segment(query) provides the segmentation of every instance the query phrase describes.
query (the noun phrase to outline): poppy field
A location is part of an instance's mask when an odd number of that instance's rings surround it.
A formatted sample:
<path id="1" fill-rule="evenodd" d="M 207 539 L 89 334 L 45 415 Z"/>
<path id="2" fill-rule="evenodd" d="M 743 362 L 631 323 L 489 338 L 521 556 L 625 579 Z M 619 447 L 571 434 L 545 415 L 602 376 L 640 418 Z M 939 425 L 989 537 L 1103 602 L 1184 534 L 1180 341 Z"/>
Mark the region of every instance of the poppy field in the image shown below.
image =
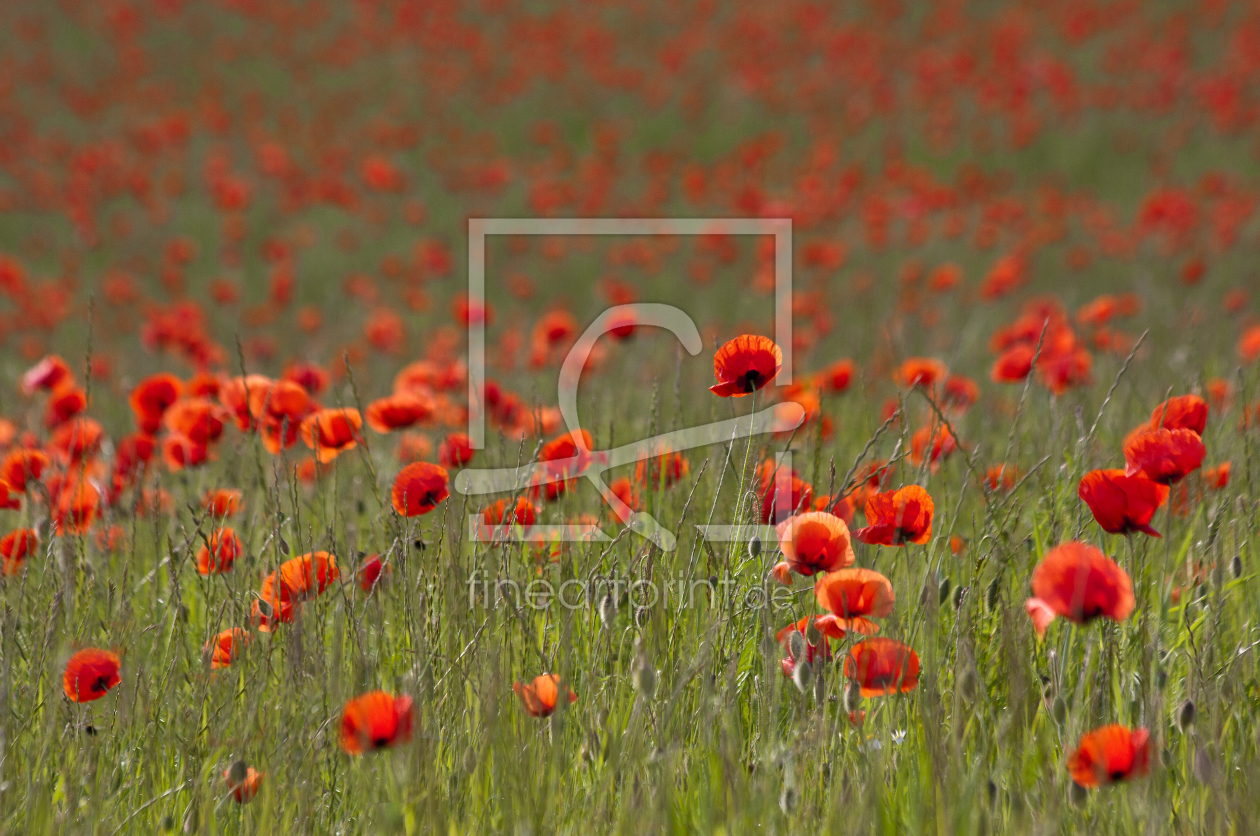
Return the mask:
<path id="1" fill-rule="evenodd" d="M 15 0 L 0 5 L 0 833 L 1218 833 L 1245 833 L 1260 816 L 1260 564 L 1255 545 L 1260 494 L 1260 5 L 1239 0 L 1010 2 L 512 2 L 508 0 Z"/>

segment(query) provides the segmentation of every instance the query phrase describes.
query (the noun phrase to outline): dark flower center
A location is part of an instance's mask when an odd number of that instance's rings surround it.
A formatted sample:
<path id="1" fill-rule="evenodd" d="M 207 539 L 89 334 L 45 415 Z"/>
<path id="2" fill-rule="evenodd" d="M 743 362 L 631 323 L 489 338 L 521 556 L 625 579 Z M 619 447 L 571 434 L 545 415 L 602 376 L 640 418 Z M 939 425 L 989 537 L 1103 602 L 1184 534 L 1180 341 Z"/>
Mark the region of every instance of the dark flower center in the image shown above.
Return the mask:
<path id="1" fill-rule="evenodd" d="M 744 387 L 745 391 L 751 392 L 757 389 L 757 385 L 763 376 L 758 370 L 752 369 L 743 374 Z"/>
<path id="2" fill-rule="evenodd" d="M 389 738 L 382 736 L 376 738 L 372 740 L 374 748 L 383 748 L 389 744 Z"/>
<path id="3" fill-rule="evenodd" d="M 92 685 L 92 691 L 102 693 L 107 691 L 110 685 L 110 679 L 108 676 L 102 675 L 95 680 Z"/>

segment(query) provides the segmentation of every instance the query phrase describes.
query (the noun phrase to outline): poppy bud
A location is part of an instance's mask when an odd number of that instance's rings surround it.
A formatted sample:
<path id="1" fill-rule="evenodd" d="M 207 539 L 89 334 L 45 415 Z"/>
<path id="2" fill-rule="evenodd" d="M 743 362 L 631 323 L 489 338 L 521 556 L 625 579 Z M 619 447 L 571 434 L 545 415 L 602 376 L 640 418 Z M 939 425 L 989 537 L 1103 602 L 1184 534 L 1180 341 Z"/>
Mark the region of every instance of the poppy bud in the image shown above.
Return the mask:
<path id="1" fill-rule="evenodd" d="M 991 779 L 986 780 L 986 795 L 989 805 L 991 806 L 995 805 L 998 799 L 998 785 Z"/>
<path id="2" fill-rule="evenodd" d="M 844 706 L 845 710 L 851 713 L 857 711 L 861 704 L 862 700 L 860 684 L 856 680 L 851 680 L 846 687 L 844 694 Z"/>
<path id="3" fill-rule="evenodd" d="M 617 603 L 611 593 L 605 595 L 601 598 L 598 609 L 598 612 L 602 625 L 606 628 L 610 627 L 617 614 Z"/>
<path id="4" fill-rule="evenodd" d="M 793 670 L 793 682 L 801 693 L 806 693 L 812 684 L 813 680 L 813 670 L 811 665 L 803 659 L 798 659 Z"/>
<path id="5" fill-rule="evenodd" d="M 960 694 L 966 701 L 970 702 L 974 701 L 977 695 L 977 677 L 975 671 L 969 665 L 963 669 L 959 679 L 958 685 Z"/>
<path id="6" fill-rule="evenodd" d="M 814 676 L 814 697 L 815 701 L 821 703 L 826 699 L 826 681 L 823 668 L 819 667 Z"/>
<path id="7" fill-rule="evenodd" d="M 785 815 L 790 815 L 796 807 L 796 792 L 794 788 L 790 786 L 784 786 L 779 799 L 779 804 L 782 811 Z"/>
<path id="8" fill-rule="evenodd" d="M 1056 696 L 1052 705 L 1052 716 L 1057 724 L 1062 725 L 1066 722 L 1067 716 L 1067 704 L 1061 696 Z"/>
<path id="9" fill-rule="evenodd" d="M 1070 799 L 1073 805 L 1078 806 L 1082 806 L 1088 801 L 1088 789 L 1073 781 L 1070 785 L 1069 791 Z"/>
<path id="10" fill-rule="evenodd" d="M 292 553 L 289 544 L 283 535 L 278 535 L 278 546 L 281 552 L 286 555 Z"/>
<path id="11" fill-rule="evenodd" d="M 1230 571 L 1233 578 L 1237 579 L 1242 576 L 1243 568 L 1243 564 L 1240 555 L 1235 555 L 1230 562 Z"/>
<path id="12" fill-rule="evenodd" d="M 651 609 L 645 606 L 640 606 L 635 610 L 634 619 L 636 627 L 641 630 L 645 628 L 650 619 Z"/>
<path id="13" fill-rule="evenodd" d="M 958 586 L 953 591 L 953 598 L 952 602 L 955 612 L 961 608 L 968 587 L 964 586 Z"/>
<path id="14" fill-rule="evenodd" d="M 1157 688 L 1161 690 L 1165 687 L 1167 680 L 1167 675 L 1165 670 L 1162 665 L 1157 667 L 1155 680 Z"/>
<path id="15" fill-rule="evenodd" d="M 807 652 L 807 643 L 804 635 L 797 630 L 793 630 L 789 633 L 788 642 L 788 652 L 795 660 L 804 660 Z"/>
<path id="16" fill-rule="evenodd" d="M 225 774 L 228 783 L 232 786 L 238 785 L 245 781 L 248 771 L 248 764 L 243 760 L 237 760 L 232 763 Z"/>
<path id="17" fill-rule="evenodd" d="M 947 577 L 945 577 L 940 580 L 938 588 L 938 601 L 939 605 L 943 606 L 949 598 L 951 590 L 951 580 Z"/>
<path id="18" fill-rule="evenodd" d="M 643 696 L 645 700 L 651 700 L 654 694 L 657 681 L 656 672 L 644 658 L 635 666 L 632 672 L 632 683 L 636 691 Z"/>
<path id="19" fill-rule="evenodd" d="M 782 585 L 790 587 L 792 583 L 790 567 L 787 562 L 779 562 L 772 567 L 771 571 L 771 575 L 776 581 Z"/>
<path id="20" fill-rule="evenodd" d="M 1000 578 L 995 577 L 990 583 L 986 591 L 986 606 L 991 611 L 996 610 L 999 602 L 1001 590 Z"/>
<path id="21" fill-rule="evenodd" d="M 760 538 L 757 536 L 753 536 L 748 542 L 748 552 L 751 558 L 755 558 L 759 556 L 761 552 L 762 544 Z"/>
<path id="22" fill-rule="evenodd" d="M 809 643 L 818 646 L 822 640 L 822 634 L 818 629 L 814 620 L 810 620 L 805 632 L 806 638 Z"/>
<path id="23" fill-rule="evenodd" d="M 1196 707 L 1192 700 L 1187 699 L 1182 705 L 1178 713 L 1177 722 L 1181 731 L 1185 732 L 1194 723 L 1196 716 Z"/>

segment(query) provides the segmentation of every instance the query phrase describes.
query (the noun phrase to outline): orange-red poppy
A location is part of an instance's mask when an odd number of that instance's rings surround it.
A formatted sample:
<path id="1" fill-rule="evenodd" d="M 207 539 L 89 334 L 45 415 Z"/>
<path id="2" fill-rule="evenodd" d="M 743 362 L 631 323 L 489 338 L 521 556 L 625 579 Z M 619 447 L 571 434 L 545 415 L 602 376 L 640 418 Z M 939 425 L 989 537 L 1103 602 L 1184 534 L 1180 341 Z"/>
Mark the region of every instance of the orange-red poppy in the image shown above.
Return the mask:
<path id="1" fill-rule="evenodd" d="M 481 517 L 482 525 L 482 538 L 491 541 L 497 541 L 506 537 L 513 526 L 533 526 L 537 520 L 538 508 L 527 498 L 522 496 L 517 499 L 511 511 L 507 510 L 508 499 L 500 499 L 483 509 Z"/>
<path id="2" fill-rule="evenodd" d="M 59 426 L 53 433 L 49 441 L 48 449 L 56 453 L 61 460 L 77 463 L 96 454 L 105 436 L 102 426 L 92 418 L 80 417 Z"/>
<path id="3" fill-rule="evenodd" d="M 358 570 L 357 575 L 361 589 L 368 593 L 372 592 L 382 576 L 391 572 L 391 566 L 383 564 L 379 554 L 373 554 L 364 558 Z"/>
<path id="4" fill-rule="evenodd" d="M 445 468 L 428 462 L 415 462 L 403 468 L 396 477 L 391 492 L 392 505 L 398 514 L 409 517 L 419 516 L 428 513 L 449 496 L 449 476 Z"/>
<path id="5" fill-rule="evenodd" d="M 164 437 L 162 443 L 162 457 L 170 472 L 177 472 L 185 468 L 195 467 L 203 464 L 210 460 L 211 454 L 209 447 L 204 443 L 189 438 L 181 434 L 170 433 Z"/>
<path id="6" fill-rule="evenodd" d="M 14 491 L 23 492 L 28 488 L 28 480 L 39 480 L 45 468 L 50 463 L 47 455 L 41 451 L 33 449 L 15 449 L 8 453 L 0 464 L 0 479 L 7 483 Z"/>
<path id="7" fill-rule="evenodd" d="M 246 431 L 252 428 L 258 416 L 252 408 L 252 404 L 257 403 L 261 406 L 272 386 L 272 380 L 266 376 L 254 374 L 243 377 L 237 377 L 226 380 L 220 386 L 218 393 L 219 400 L 232 416 L 240 430 Z"/>
<path id="8" fill-rule="evenodd" d="M 439 463 L 446 467 L 452 468 L 461 467 L 472 460 L 474 453 L 470 438 L 464 433 L 451 433 L 441 443 L 438 450 L 438 457 Z"/>
<path id="9" fill-rule="evenodd" d="M 1187 429 L 1201 436 L 1206 426 L 1209 409 L 1207 402 L 1199 396 L 1190 394 L 1171 398 L 1158 406 L 1152 412 L 1150 426 L 1156 429 L 1161 427 L 1168 430 Z"/>
<path id="10" fill-rule="evenodd" d="M 918 485 L 909 485 L 895 491 L 878 493 L 868 498 L 865 508 L 867 526 L 853 533 L 862 542 L 875 545 L 902 546 L 906 543 L 924 544 L 930 539 L 934 512 L 934 503 L 925 489 Z"/>
<path id="11" fill-rule="evenodd" d="M 815 583 L 815 595 L 817 602 L 830 614 L 818 617 L 815 625 L 826 634 L 839 638 L 849 631 L 871 636 L 879 631 L 879 626 L 868 619 L 885 617 L 891 614 L 895 601 L 895 595 L 891 582 L 883 575 L 872 570 L 860 568 L 845 568 L 822 576 Z"/>
<path id="12" fill-rule="evenodd" d="M 395 696 L 383 691 L 372 691 L 349 700 L 343 709 L 340 740 L 342 749 L 349 754 L 356 755 L 393 746 L 410 740 L 413 726 L 413 703 L 409 695 Z"/>
<path id="13" fill-rule="evenodd" d="M 317 551 L 293 558 L 282 563 L 279 570 L 282 583 L 295 601 L 310 600 L 323 593 L 329 584 L 338 579 L 340 575 L 335 556 L 325 551 Z"/>
<path id="14" fill-rule="evenodd" d="M 208 539 L 208 546 L 202 545 L 197 557 L 197 571 L 203 575 L 226 573 L 232 569 L 236 559 L 243 554 L 243 547 L 240 540 L 232 528 L 225 527 L 211 533 Z"/>
<path id="15" fill-rule="evenodd" d="M 343 452 L 355 448 L 361 436 L 362 419 L 358 410 L 349 408 L 319 409 L 301 422 L 300 430 L 304 443 L 310 448 L 316 451 L 316 457 L 320 463 L 330 462 Z"/>
<path id="16" fill-rule="evenodd" d="M 944 426 L 930 425 L 921 428 L 911 436 L 911 462 L 917 467 L 922 465 L 926 459 L 933 474 L 939 469 L 940 462 L 958 449 L 959 445 L 955 436 Z"/>
<path id="17" fill-rule="evenodd" d="M 575 484 L 576 477 L 585 471 L 591 462 L 593 445 L 593 439 L 588 430 L 582 429 L 575 433 L 565 434 L 544 444 L 539 454 L 539 462 L 544 464 L 548 480 L 545 484 L 545 495 L 550 501 L 555 499 Z"/>
<path id="18" fill-rule="evenodd" d="M 1169 495 L 1169 486 L 1154 482 L 1140 474 L 1129 476 L 1122 469 L 1091 471 L 1082 478 L 1078 487 L 1078 495 L 1089 507 L 1100 527 L 1109 533 L 1124 534 L 1140 531 L 1156 538 L 1162 536 L 1149 525 L 1155 513 L 1167 500 Z"/>
<path id="19" fill-rule="evenodd" d="M 1034 359 L 1036 355 L 1036 348 L 1025 343 L 1019 343 L 1008 348 L 998 357 L 990 371 L 990 378 L 993 382 L 1002 383 L 1015 383 L 1024 381 L 1032 372 Z"/>
<path id="20" fill-rule="evenodd" d="M 849 359 L 841 359 L 831 364 L 816 375 L 816 383 L 821 390 L 832 393 L 841 393 L 847 390 L 851 384 L 854 375 L 855 367 L 853 361 Z"/>
<path id="21" fill-rule="evenodd" d="M 219 633 L 207 643 L 203 651 L 209 658 L 211 669 L 221 669 L 230 666 L 237 658 L 239 654 L 251 641 L 251 634 L 242 627 L 235 627 Z"/>
<path id="22" fill-rule="evenodd" d="M 1204 485 L 1208 488 L 1214 490 L 1220 490 L 1226 488 L 1229 483 L 1232 467 L 1231 462 L 1226 461 L 1216 466 L 1204 469 L 1203 474 Z"/>
<path id="23" fill-rule="evenodd" d="M 83 703 L 99 699 L 121 682 L 120 671 L 121 661 L 118 655 L 110 651 L 94 648 L 86 648 L 75 653 L 68 661 L 63 676 L 63 687 L 66 695 L 71 701 Z"/>
<path id="24" fill-rule="evenodd" d="M 100 492 L 89 480 L 76 477 L 61 489 L 56 500 L 53 519 L 57 527 L 58 534 L 76 534 L 85 533 L 95 521 L 101 501 Z"/>
<path id="25" fill-rule="evenodd" d="M 250 802 L 258 793 L 265 773 L 260 773 L 253 767 L 246 767 L 241 775 L 233 775 L 235 767 L 229 767 L 224 773 L 224 779 L 232 798 L 238 803 L 242 804 Z"/>
<path id="26" fill-rule="evenodd" d="M 183 385 L 179 378 L 169 373 L 159 373 L 143 379 L 131 392 L 129 402 L 136 419 L 137 426 L 142 433 L 153 434 L 157 432 L 165 411 L 179 399 L 183 391 Z"/>
<path id="27" fill-rule="evenodd" d="M 781 368 L 783 359 L 781 349 L 767 337 L 755 335 L 743 335 L 733 339 L 719 348 L 714 358 L 714 370 L 717 381 L 709 390 L 722 397 L 741 397 L 752 393 L 764 387 L 776 377 Z"/>
<path id="28" fill-rule="evenodd" d="M 205 445 L 218 441 L 222 434 L 227 416 L 222 407 L 209 399 L 202 397 L 189 397 L 177 401 L 169 406 L 163 415 L 162 424 L 173 433 L 182 435 L 197 443 Z"/>
<path id="29" fill-rule="evenodd" d="M 365 413 L 366 422 L 375 432 L 383 434 L 408 427 L 431 417 L 437 408 L 432 397 L 419 390 L 398 392 L 371 402 L 367 407 Z"/>
<path id="30" fill-rule="evenodd" d="M 87 396 L 85 391 L 72 381 L 66 381 L 57 387 L 51 394 L 47 402 L 45 414 L 45 426 L 52 428 L 59 426 L 84 411 L 87 405 Z"/>
<path id="31" fill-rule="evenodd" d="M 1075 541 L 1065 543 L 1047 552 L 1034 570 L 1031 582 L 1033 597 L 1025 605 L 1039 637 L 1043 636 L 1050 622 L 1056 617 L 1064 617 L 1078 624 L 1084 624 L 1099 617 L 1106 617 L 1118 622 L 1128 617 L 1134 609 L 1135 601 L 1131 579 L 1123 569 L 1094 546 Z"/>
<path id="32" fill-rule="evenodd" d="M 513 688 L 522 701 L 527 712 L 533 717 L 546 717 L 551 715 L 559 705 L 561 681 L 557 674 L 541 674 L 533 679 L 530 683 L 523 685 L 519 682 L 515 682 Z M 565 686 L 566 704 L 576 701 L 578 695 L 570 688 Z"/>
<path id="33" fill-rule="evenodd" d="M 219 518 L 236 515 L 242 508 L 242 491 L 235 489 L 214 489 L 203 495 L 202 506 L 211 516 Z"/>
<path id="34" fill-rule="evenodd" d="M 252 604 L 252 619 L 261 632 L 271 632 L 276 624 L 292 623 L 296 615 L 296 606 L 292 593 L 279 577 L 277 572 L 271 572 L 263 580 L 259 596 Z"/>
<path id="35" fill-rule="evenodd" d="M 893 375 L 895 382 L 904 387 L 912 387 L 916 386 L 930 388 L 943 381 L 948 373 L 947 367 L 940 361 L 934 358 L 913 357 L 902 362 Z"/>
<path id="36" fill-rule="evenodd" d="M 1009 491 L 1014 488 L 1020 477 L 1021 473 L 1017 466 L 1009 464 L 998 464 L 988 468 L 985 479 L 991 491 L 1002 490 Z"/>
<path id="37" fill-rule="evenodd" d="M 853 564 L 855 558 L 848 527 L 840 518 L 824 511 L 811 511 L 792 516 L 777 526 L 780 547 L 785 558 L 784 565 L 801 575 L 812 576 L 819 572 L 831 572 Z"/>
<path id="38" fill-rule="evenodd" d="M 920 662 L 914 650 L 905 644 L 889 638 L 871 638 L 858 643 L 852 647 L 845 659 L 844 675 L 858 684 L 863 697 L 877 697 L 899 692 L 908 692 L 917 688 L 920 671 Z"/>
<path id="39" fill-rule="evenodd" d="M 1111 784 L 1147 774 L 1155 755 L 1148 729 L 1142 728 L 1130 729 L 1122 725 L 1112 724 L 1091 731 L 1083 735 L 1079 742 L 1078 747 L 1068 758 L 1067 765 L 1072 778 L 1080 786 L 1090 788 Z"/>
<path id="40" fill-rule="evenodd" d="M 0 510 L 9 509 L 19 509 L 21 506 L 20 495 L 13 493 L 11 487 L 7 482 L 0 480 Z"/>
<path id="41" fill-rule="evenodd" d="M 3 559 L 3 574 L 8 575 L 18 574 L 27 558 L 33 555 L 39 544 L 38 533 L 32 528 L 20 528 L 10 532 L 0 539 L 0 555 Z"/>
<path id="42" fill-rule="evenodd" d="M 812 507 L 813 501 L 813 487 L 801 479 L 796 471 L 783 468 L 774 460 L 765 460 L 758 472 L 760 484 L 761 506 L 761 523 L 777 525 L 800 510 Z"/>
<path id="43" fill-rule="evenodd" d="M 1199 435 L 1191 429 L 1154 429 L 1143 427 L 1130 434 L 1123 444 L 1127 475 L 1142 474 L 1153 481 L 1168 485 L 1179 481 L 1191 472 L 1199 468 L 1206 454 L 1206 449 Z"/>

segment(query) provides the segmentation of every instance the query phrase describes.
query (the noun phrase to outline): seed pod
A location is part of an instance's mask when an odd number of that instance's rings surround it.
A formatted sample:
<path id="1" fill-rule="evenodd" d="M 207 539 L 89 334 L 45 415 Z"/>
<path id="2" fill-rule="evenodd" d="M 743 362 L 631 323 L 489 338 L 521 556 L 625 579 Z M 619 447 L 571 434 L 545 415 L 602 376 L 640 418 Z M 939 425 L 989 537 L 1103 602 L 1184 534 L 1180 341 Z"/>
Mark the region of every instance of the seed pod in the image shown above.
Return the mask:
<path id="1" fill-rule="evenodd" d="M 789 633 L 788 642 L 788 652 L 795 660 L 801 660 L 806 658 L 807 648 L 807 643 L 804 635 L 797 630 L 793 630 Z"/>
<path id="2" fill-rule="evenodd" d="M 654 695 L 657 682 L 657 674 L 644 657 L 637 663 L 632 672 L 632 683 L 636 691 L 646 699 L 650 701 Z"/>
<path id="3" fill-rule="evenodd" d="M 987 588 L 985 601 L 987 607 L 990 612 L 995 611 L 999 602 L 1001 590 L 1000 578 L 996 577 L 990 583 Z"/>
<path id="4" fill-rule="evenodd" d="M 949 598 L 951 590 L 951 582 L 948 576 L 941 578 L 938 587 L 938 604 L 943 606 Z"/>
<path id="5" fill-rule="evenodd" d="M 1237 579 L 1241 578 L 1243 570 L 1243 564 L 1240 555 L 1235 555 L 1230 562 L 1230 572 L 1233 578 Z"/>
<path id="6" fill-rule="evenodd" d="M 813 679 L 813 670 L 811 665 L 803 659 L 798 659 L 795 664 L 793 672 L 793 682 L 801 693 L 806 693 L 812 685 Z"/>
<path id="7" fill-rule="evenodd" d="M 291 549 L 289 544 L 283 535 L 278 535 L 278 548 L 282 553 L 287 555 L 291 553 Z"/>
<path id="8" fill-rule="evenodd" d="M 602 625 L 606 628 L 610 627 L 617 614 L 617 603 L 614 597 L 610 593 L 604 595 L 599 602 L 598 613 Z"/>
<path id="9" fill-rule="evenodd" d="M 861 707 L 862 699 L 860 685 L 855 681 L 850 681 L 847 685 L 844 694 L 844 707 L 847 712 L 855 712 Z"/>
<path id="10" fill-rule="evenodd" d="M 1178 713 L 1177 720 L 1178 726 L 1183 733 L 1192 726 L 1196 718 L 1196 706 L 1192 700 L 1187 699 L 1182 705 Z"/>
<path id="11" fill-rule="evenodd" d="M 751 558 L 755 558 L 759 556 L 761 552 L 762 546 L 761 539 L 757 536 L 753 536 L 748 542 L 748 552 Z"/>
<path id="12" fill-rule="evenodd" d="M 1061 726 L 1065 724 L 1067 717 L 1067 704 L 1061 696 L 1056 696 L 1052 705 L 1052 715 L 1056 723 Z"/>

